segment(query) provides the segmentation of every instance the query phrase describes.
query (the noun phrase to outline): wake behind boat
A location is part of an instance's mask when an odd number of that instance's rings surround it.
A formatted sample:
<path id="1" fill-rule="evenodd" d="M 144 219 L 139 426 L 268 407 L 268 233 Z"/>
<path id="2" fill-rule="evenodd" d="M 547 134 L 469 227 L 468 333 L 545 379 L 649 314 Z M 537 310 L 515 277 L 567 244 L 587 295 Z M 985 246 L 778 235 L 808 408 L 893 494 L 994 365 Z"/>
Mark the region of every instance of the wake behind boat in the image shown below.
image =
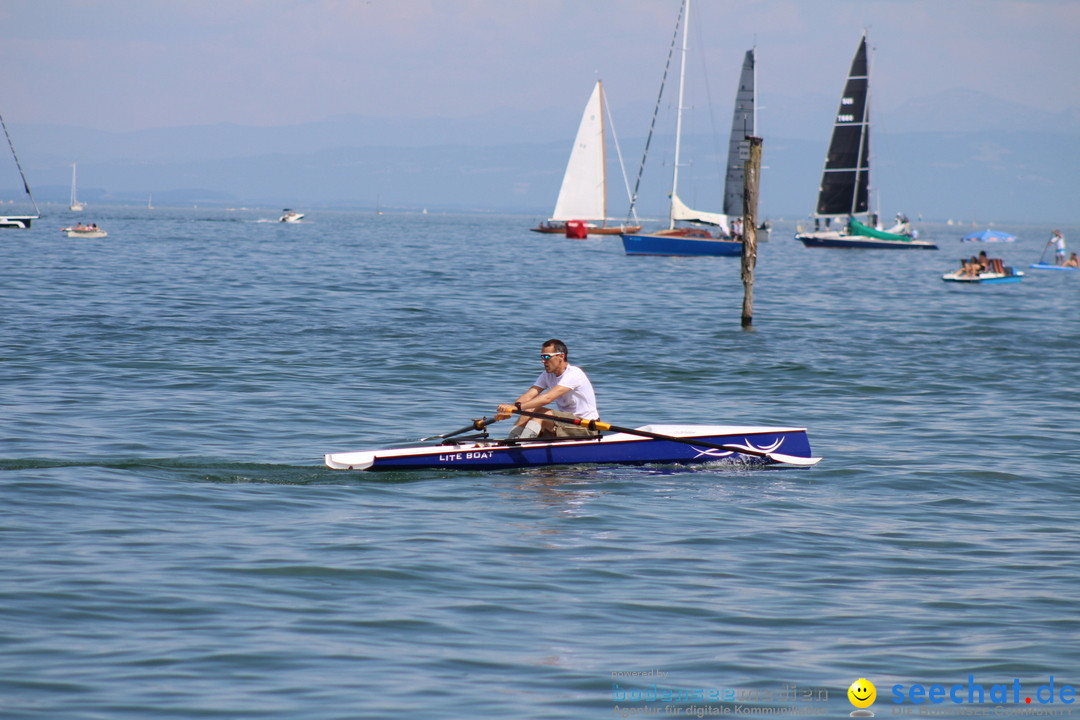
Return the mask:
<path id="1" fill-rule="evenodd" d="M 462 430 L 438 437 L 443 441 L 437 445 L 325 454 L 325 464 L 332 469 L 374 471 L 444 469 L 477 470 L 517 468 L 579 464 L 621 464 L 625 465 L 729 463 L 810 466 L 821 460 L 812 456 L 805 428 L 704 425 L 648 425 L 637 428 L 621 428 L 597 421 L 592 422 L 599 431 L 594 437 L 547 439 L 491 439 L 484 428 L 493 421 L 485 418 Z M 473 429 L 479 430 L 479 434 L 450 438 Z M 613 434 L 602 434 L 605 429 L 615 430 Z"/>

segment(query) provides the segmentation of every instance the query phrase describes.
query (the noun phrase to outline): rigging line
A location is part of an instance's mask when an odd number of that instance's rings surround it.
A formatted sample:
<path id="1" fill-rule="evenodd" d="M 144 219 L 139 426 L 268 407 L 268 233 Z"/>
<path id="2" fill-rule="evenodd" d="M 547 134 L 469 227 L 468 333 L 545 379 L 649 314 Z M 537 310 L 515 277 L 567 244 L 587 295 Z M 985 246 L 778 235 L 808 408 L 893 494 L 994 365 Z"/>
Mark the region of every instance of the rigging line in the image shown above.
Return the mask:
<path id="1" fill-rule="evenodd" d="M 606 91 L 601 85 L 601 91 L 603 95 L 603 105 L 607 112 L 608 122 L 611 129 L 612 138 L 615 145 L 624 182 L 625 187 L 628 195 L 628 199 L 632 199 L 626 170 L 618 140 L 609 103 L 606 96 Z M 636 211 L 631 203 L 630 213 L 635 223 L 637 222 Z"/>
<path id="2" fill-rule="evenodd" d="M 646 159 L 650 145 L 671 62 L 678 38 L 685 11 L 686 2 L 684 0 L 680 7 L 672 42 L 662 78 L 659 94 L 650 125 L 641 162 L 637 176 L 634 189 L 630 199 L 630 209 L 627 218 L 635 217 L 635 209 Z"/>
<path id="3" fill-rule="evenodd" d="M 25 191 L 30 198 L 34 206 L 35 214 L 40 215 L 40 212 L 37 206 L 16 153 L 13 143 L 6 127 L 6 124 L 3 120 L 2 115 L 0 115 L 0 126 L 2 126 L 10 148 L 23 181 Z"/>
<path id="4" fill-rule="evenodd" d="M 709 116 L 712 142 L 714 149 L 714 162 L 718 178 L 722 179 L 726 176 L 727 166 L 725 159 L 722 171 L 720 159 L 724 156 L 718 144 L 719 135 L 717 129 L 714 104 L 711 95 L 711 88 L 704 49 L 705 45 L 702 36 L 701 24 L 700 19 L 695 30 L 697 34 L 696 38 L 702 50 L 698 54 L 702 69 L 702 75 L 706 92 L 706 99 Z M 741 82 L 741 62 L 739 76 Z"/>

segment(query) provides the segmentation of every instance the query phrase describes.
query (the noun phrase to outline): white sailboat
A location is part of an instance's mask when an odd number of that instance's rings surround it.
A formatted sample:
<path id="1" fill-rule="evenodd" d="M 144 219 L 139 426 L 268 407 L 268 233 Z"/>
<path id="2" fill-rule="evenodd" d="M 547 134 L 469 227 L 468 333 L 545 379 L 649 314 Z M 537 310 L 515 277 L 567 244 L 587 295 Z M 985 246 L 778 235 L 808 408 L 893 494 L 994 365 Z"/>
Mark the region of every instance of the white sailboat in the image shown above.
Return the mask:
<path id="1" fill-rule="evenodd" d="M 670 200 L 668 228 L 651 233 L 624 233 L 622 237 L 625 253 L 630 254 L 680 256 L 725 256 L 742 255 L 742 241 L 731 238 L 726 214 L 694 210 L 685 204 L 678 195 L 678 186 L 684 98 L 690 1 L 684 0 L 681 10 L 682 36 L 681 59 L 672 182 Z M 742 179 L 738 182 L 739 206 L 738 216 L 742 217 Z M 703 229 L 702 225 L 718 228 L 716 233 Z M 732 124 L 739 122 L 739 106 L 736 102 L 736 118 Z M 679 222 L 692 223 L 691 227 L 679 226 Z M 745 78 L 740 78 L 740 90 L 743 82 Z M 751 89 L 750 97 L 752 104 L 753 93 Z M 676 32 L 680 28 L 677 21 Z"/>
<path id="2" fill-rule="evenodd" d="M 34 215 L 6 215 L 0 216 L 0 228 L 11 228 L 28 229 L 31 227 L 32 221 L 40 217 L 40 212 L 37 206 L 14 148 L 14 146 L 2 116 L 0 116 L 0 127 L 2 127 L 21 177 L 23 182 L 24 189 L 34 207 Z"/>
<path id="3" fill-rule="evenodd" d="M 602 82 L 598 80 L 587 102 L 571 152 L 555 207 L 551 217 L 532 230 L 543 233 L 566 233 L 568 222 L 584 223 L 583 229 L 592 234 L 616 234 L 641 230 L 639 225 L 630 226 L 622 223 L 609 227 L 607 212 L 605 114 L 605 101 Z"/>
<path id="4" fill-rule="evenodd" d="M 85 205 L 77 200 L 76 183 L 76 164 L 72 163 L 72 173 L 71 190 L 69 208 L 70 211 L 78 212 L 85 210 Z"/>

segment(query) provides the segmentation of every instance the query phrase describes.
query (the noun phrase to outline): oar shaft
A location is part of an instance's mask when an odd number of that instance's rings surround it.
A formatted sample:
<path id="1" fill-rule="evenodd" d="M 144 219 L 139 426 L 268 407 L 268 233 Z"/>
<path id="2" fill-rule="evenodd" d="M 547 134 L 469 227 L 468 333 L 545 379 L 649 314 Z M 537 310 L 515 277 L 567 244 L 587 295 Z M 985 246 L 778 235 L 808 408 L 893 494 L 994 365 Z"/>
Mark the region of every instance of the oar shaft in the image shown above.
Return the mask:
<path id="1" fill-rule="evenodd" d="M 596 420 L 587 420 L 579 418 L 568 418 L 518 409 L 515 412 L 526 416 L 556 421 L 580 426 L 595 430 L 606 430 L 656 439 L 676 442 L 695 446 L 734 452 L 771 459 L 772 454 L 767 452 L 753 450 L 739 446 L 724 445 L 706 442 L 695 439 L 660 434 L 632 428 L 620 427 Z"/>
<path id="2" fill-rule="evenodd" d="M 441 435 L 433 436 L 429 438 L 424 438 L 424 440 L 443 439 L 449 438 L 466 432 L 483 430 L 487 426 L 496 422 L 495 418 L 488 419 L 486 416 L 482 418 L 473 420 L 470 425 L 455 431 Z"/>

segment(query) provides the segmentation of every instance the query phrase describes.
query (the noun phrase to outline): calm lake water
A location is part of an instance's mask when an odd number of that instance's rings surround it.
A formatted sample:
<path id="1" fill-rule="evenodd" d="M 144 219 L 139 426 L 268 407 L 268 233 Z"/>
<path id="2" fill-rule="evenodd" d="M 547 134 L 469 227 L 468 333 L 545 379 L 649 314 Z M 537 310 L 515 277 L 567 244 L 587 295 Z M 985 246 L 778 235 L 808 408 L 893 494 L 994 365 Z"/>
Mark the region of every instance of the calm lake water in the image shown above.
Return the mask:
<path id="1" fill-rule="evenodd" d="M 0 649 L 0 715 L 5 718 L 556 718 L 778 714 L 847 717 L 847 686 L 864 677 L 877 687 L 876 715 L 1069 711 L 1067 686 L 1080 685 L 1078 421 L 1080 273 L 1032 271 L 1052 228 L 1008 226 L 1017 243 L 984 246 L 1028 274 L 1019 285 L 960 287 L 940 280 L 975 248 L 958 240 L 971 226 L 920 225 L 941 252 L 808 250 L 792 239 L 795 224 L 779 222 L 758 256 L 754 330 L 740 329 L 742 289 L 737 258 L 628 258 L 617 238 L 575 241 L 527 232 L 534 217 L 310 212 L 305 224 L 278 224 L 276 211 L 91 208 L 81 217 L 108 230 L 105 240 L 70 240 L 58 231 L 76 216 L 57 212 L 26 231 L 3 231 L 5 262 L 0 281 Z M 572 467 L 496 472 L 344 473 L 322 468 L 322 453 L 377 447 L 456 429 L 518 395 L 539 373 L 539 344 L 559 336 L 595 382 L 602 418 L 622 426 L 669 422 L 805 425 L 821 464 L 811 469 Z M 944 686 L 944 702 L 911 704 L 911 686 Z M 1080 246 L 1080 227 L 1062 227 L 1073 249 Z M 986 691 L 983 706 L 967 704 L 976 684 Z"/>

